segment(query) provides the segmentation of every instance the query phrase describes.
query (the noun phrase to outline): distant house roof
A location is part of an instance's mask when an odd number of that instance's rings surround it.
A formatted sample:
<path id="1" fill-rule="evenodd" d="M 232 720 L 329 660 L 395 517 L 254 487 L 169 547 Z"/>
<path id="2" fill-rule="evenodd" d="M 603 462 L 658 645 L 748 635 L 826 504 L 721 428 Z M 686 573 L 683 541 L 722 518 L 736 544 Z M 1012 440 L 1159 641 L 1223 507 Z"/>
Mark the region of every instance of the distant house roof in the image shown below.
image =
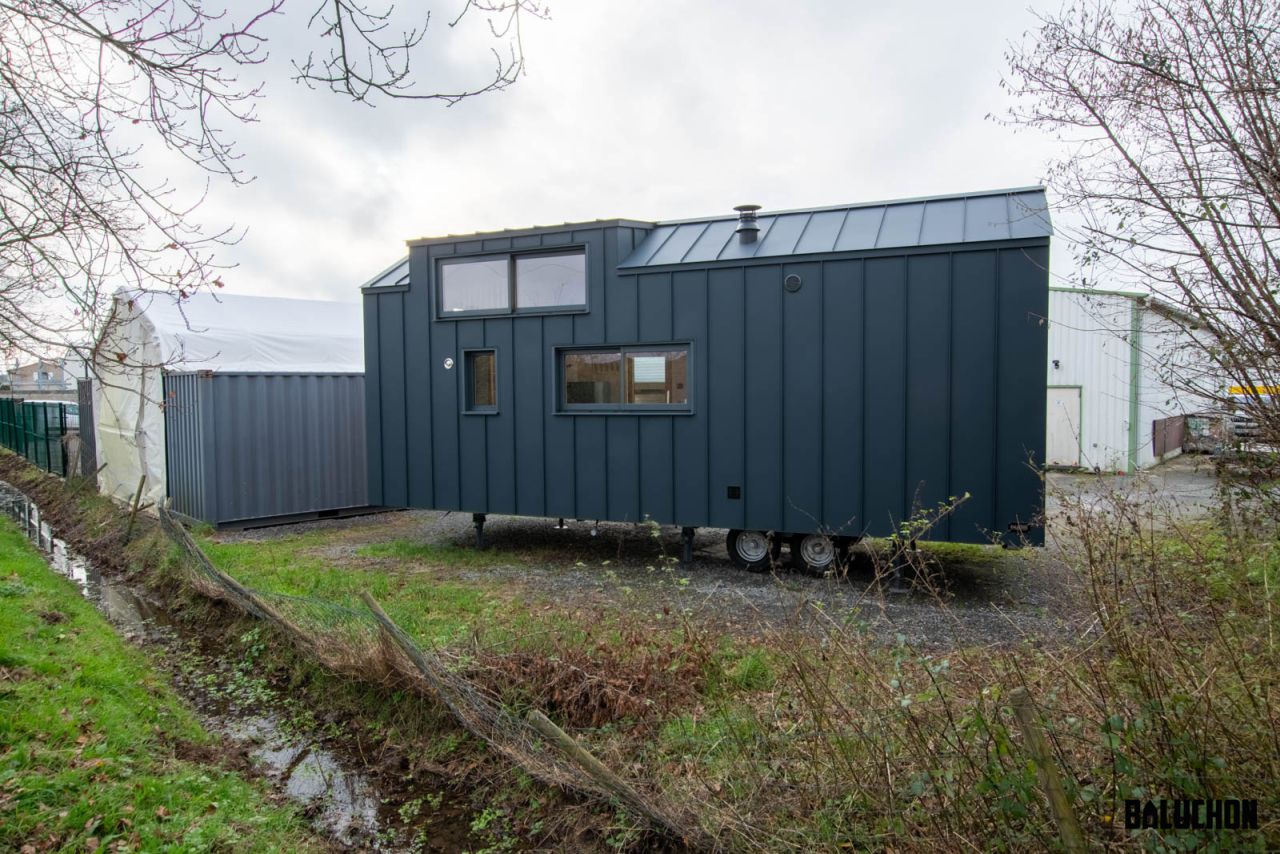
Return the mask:
<path id="1" fill-rule="evenodd" d="M 755 243 L 741 244 L 736 236 L 737 216 L 660 222 L 619 266 L 629 268 L 770 257 L 1046 237 L 1053 234 L 1044 190 L 1041 186 L 955 195 L 897 200 L 761 214 L 758 219 L 759 235 Z"/>
<path id="2" fill-rule="evenodd" d="M 55 359 L 40 359 L 39 361 L 18 365 L 14 365 L 10 370 L 15 373 L 20 373 L 30 371 L 35 371 L 48 368 L 57 369 L 61 367 L 61 362 Z"/>

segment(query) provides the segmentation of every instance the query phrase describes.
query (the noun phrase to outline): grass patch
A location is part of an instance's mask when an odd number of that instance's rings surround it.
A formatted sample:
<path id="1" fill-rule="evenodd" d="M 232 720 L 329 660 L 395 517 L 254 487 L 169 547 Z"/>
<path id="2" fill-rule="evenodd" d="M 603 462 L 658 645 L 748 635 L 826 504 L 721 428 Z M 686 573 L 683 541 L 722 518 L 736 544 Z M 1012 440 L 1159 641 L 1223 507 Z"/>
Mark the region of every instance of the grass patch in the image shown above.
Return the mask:
<path id="1" fill-rule="evenodd" d="M 385 558 L 389 563 L 363 569 L 317 553 L 326 543 L 324 531 L 266 541 L 218 542 L 204 538 L 199 546 L 220 569 L 257 591 L 336 602 L 364 612 L 360 594 L 367 590 L 405 631 L 426 647 L 445 647 L 465 643 L 493 654 L 533 654 L 583 664 L 582 653 L 594 650 L 614 664 L 627 660 L 640 661 L 645 669 L 669 667 L 680 653 L 672 647 L 682 641 L 681 629 L 671 620 L 656 630 L 650 625 L 638 630 L 633 615 L 611 608 L 576 614 L 545 600 L 530 601 L 501 581 L 469 576 L 464 582 L 431 571 L 435 567 L 463 565 L 485 567 L 510 557 L 504 553 L 477 551 L 469 548 L 399 539 L 365 545 L 356 550 L 359 556 Z"/>
<path id="2" fill-rule="evenodd" d="M 6 595 L 0 596 L 0 808 L 0 849 L 15 850 L 29 842 L 41 850 L 85 850 L 118 842 L 133 850 L 322 850 L 296 811 L 267 803 L 267 786 L 225 769 L 180 757 L 214 752 L 216 744 L 149 665 L 143 652 L 125 644 L 69 581 L 54 574 L 9 519 L 0 519 L 0 574 Z"/>
<path id="3" fill-rule="evenodd" d="M 952 565 L 993 565 L 1007 558 L 1007 553 L 997 546 L 937 541 L 921 541 L 919 545 L 927 558 L 945 567 Z"/>
<path id="4" fill-rule="evenodd" d="M 445 645 L 467 635 L 476 625 L 489 624 L 501 603 L 482 583 L 458 583 L 425 577 L 412 571 L 360 571 L 314 555 L 315 535 L 260 542 L 221 543 L 205 540 L 200 543 L 207 556 L 219 567 L 243 583 L 262 591 L 317 598 L 364 610 L 359 593 L 369 591 L 406 631 L 430 645 Z"/>
<path id="5" fill-rule="evenodd" d="M 407 539 L 399 539 L 392 541 L 372 544 L 359 548 L 356 553 L 361 557 L 389 558 L 412 563 L 423 563 L 434 566 L 447 567 L 461 566 L 472 567 L 485 567 L 492 566 L 494 562 L 494 554 L 449 544 L 426 543 Z M 502 558 L 509 561 L 514 555 L 503 554 Z"/>

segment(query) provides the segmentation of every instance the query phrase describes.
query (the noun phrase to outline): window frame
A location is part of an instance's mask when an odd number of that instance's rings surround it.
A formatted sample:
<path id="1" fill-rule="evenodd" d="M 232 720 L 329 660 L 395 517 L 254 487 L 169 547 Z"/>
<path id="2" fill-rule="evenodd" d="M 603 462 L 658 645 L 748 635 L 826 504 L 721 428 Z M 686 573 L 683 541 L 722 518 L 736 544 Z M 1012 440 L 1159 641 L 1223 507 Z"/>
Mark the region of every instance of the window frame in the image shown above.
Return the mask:
<path id="1" fill-rule="evenodd" d="M 477 347 L 475 348 L 465 348 L 460 351 L 461 361 L 460 379 L 463 387 L 461 391 L 462 414 L 489 416 L 499 414 L 499 392 L 498 347 Z M 472 374 L 472 362 L 474 355 L 484 353 L 493 354 L 494 396 L 494 405 L 478 407 L 474 405 Z"/>
<path id="2" fill-rule="evenodd" d="M 694 415 L 694 346 L 691 340 L 633 343 L 618 345 L 570 345 L 553 347 L 552 369 L 554 378 L 553 389 L 553 414 L 561 415 Z M 684 350 L 686 362 L 686 402 L 673 404 L 627 403 L 627 353 L 652 352 L 662 350 Z M 568 404 L 565 368 L 566 353 L 619 353 L 619 403 Z"/>
<path id="3" fill-rule="evenodd" d="M 435 259 L 435 272 L 434 294 L 437 320 L 457 320 L 473 318 L 514 317 L 537 315 L 579 314 L 589 312 L 590 292 L 590 256 L 587 244 L 568 244 L 529 250 L 510 250 L 441 257 Z M 521 307 L 517 304 L 517 260 L 521 258 L 567 256 L 580 254 L 583 258 L 583 303 L 570 305 Z M 444 282 L 444 270 L 445 266 L 505 259 L 507 263 L 507 306 L 503 309 L 475 309 L 463 311 L 446 311 L 443 298 Z"/>
<path id="4" fill-rule="evenodd" d="M 436 297 L 438 314 L 443 319 L 483 316 L 502 316 L 510 313 L 514 294 L 512 278 L 513 270 L 509 262 L 507 265 L 507 306 L 503 309 L 471 309 L 463 311 L 446 311 L 444 303 L 444 268 L 450 266 L 471 263 L 502 260 L 502 253 L 439 259 L 437 266 Z"/>

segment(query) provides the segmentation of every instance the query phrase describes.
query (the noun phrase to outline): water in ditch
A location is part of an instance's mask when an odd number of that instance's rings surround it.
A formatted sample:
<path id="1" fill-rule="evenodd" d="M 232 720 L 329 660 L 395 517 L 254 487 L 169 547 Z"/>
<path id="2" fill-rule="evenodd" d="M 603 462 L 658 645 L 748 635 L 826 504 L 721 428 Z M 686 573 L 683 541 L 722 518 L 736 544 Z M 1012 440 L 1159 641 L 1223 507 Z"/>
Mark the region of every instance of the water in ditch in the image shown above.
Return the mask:
<path id="1" fill-rule="evenodd" d="M 362 769 L 359 760 L 321 742 L 315 734 L 302 731 L 286 712 L 283 699 L 270 693 L 251 704 L 228 702 L 206 689 L 227 676 L 210 656 L 181 652 L 185 667 L 172 681 L 190 703 L 206 729 L 226 739 L 237 750 L 246 750 L 257 769 L 288 797 L 298 803 L 314 825 L 343 848 L 374 851 L 396 851 L 411 847 L 419 851 L 457 851 L 468 841 L 470 822 L 465 806 L 452 799 L 442 805 L 443 793 L 387 792 L 376 777 Z M 176 650 L 192 646 L 194 641 L 171 614 L 124 583 L 101 574 L 88 559 L 72 550 L 41 517 L 40 508 L 22 492 L 0 480 L 0 511 L 14 519 L 46 558 L 53 569 L 74 581 L 83 593 L 122 635 L 136 642 Z M 419 815 L 421 802 L 436 803 L 434 815 Z M 258 691 L 271 691 L 268 685 L 258 685 Z"/>

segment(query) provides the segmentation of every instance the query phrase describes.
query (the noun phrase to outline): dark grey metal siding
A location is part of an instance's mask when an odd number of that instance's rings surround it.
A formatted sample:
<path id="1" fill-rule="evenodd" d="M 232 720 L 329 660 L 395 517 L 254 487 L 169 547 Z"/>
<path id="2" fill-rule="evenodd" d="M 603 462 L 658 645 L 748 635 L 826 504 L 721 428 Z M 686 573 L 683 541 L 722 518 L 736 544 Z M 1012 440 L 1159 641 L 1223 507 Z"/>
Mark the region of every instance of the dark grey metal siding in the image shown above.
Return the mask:
<path id="1" fill-rule="evenodd" d="M 214 523 L 218 521 L 214 512 L 213 501 L 205 473 L 212 465 L 212 446 L 205 442 L 205 422 L 209 417 L 207 397 L 207 380 L 203 381 L 195 374 L 165 374 L 163 378 L 166 455 L 167 494 L 173 510 L 191 518 Z"/>
<path id="2" fill-rule="evenodd" d="M 165 410 L 168 490 L 175 510 L 194 518 L 217 524 L 361 507 L 369 505 L 364 380 L 363 375 L 217 374 L 167 374 L 165 378 Z"/>
<path id="3" fill-rule="evenodd" d="M 81 445 L 80 456 L 80 475 L 87 478 L 96 478 L 97 473 L 95 420 L 93 405 L 93 380 L 83 379 L 77 381 L 77 400 L 79 408 L 79 433 Z"/>
<path id="4" fill-rule="evenodd" d="M 618 269 L 647 235 L 643 228 L 609 227 L 509 238 L 436 242 L 411 247 L 411 286 L 365 292 L 372 502 L 462 511 L 634 521 L 791 531 L 831 530 L 876 535 L 890 534 L 912 512 L 969 492 L 972 498 L 932 536 L 976 543 L 1041 513 L 1044 437 L 1048 238 L 1038 237 L 993 242 Z M 589 261 L 587 314 L 434 320 L 435 260 L 450 255 L 554 245 L 586 245 Z M 558 346 L 651 343 L 690 341 L 691 414 L 556 414 Z M 477 346 L 498 351 L 499 412 L 484 416 L 461 413 L 462 370 L 445 371 L 443 362 Z M 793 272 L 804 280 L 797 293 L 781 287 Z M 741 499 L 728 498 L 729 486 L 741 487 Z"/>

